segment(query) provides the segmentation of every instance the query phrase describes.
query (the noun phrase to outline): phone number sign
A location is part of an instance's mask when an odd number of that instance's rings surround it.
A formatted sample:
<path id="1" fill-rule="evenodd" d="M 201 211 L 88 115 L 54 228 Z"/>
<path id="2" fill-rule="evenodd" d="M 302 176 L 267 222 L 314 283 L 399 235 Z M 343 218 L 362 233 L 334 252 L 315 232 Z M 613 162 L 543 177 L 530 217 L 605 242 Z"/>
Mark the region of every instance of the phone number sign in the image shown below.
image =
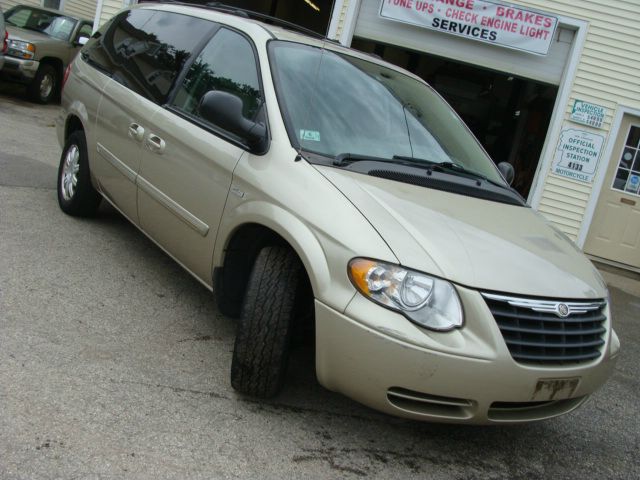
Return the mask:
<path id="1" fill-rule="evenodd" d="M 540 55 L 547 55 L 558 23 L 557 17 L 534 11 L 487 0 L 381 0 L 380 17 L 479 41 Z"/>
<path id="2" fill-rule="evenodd" d="M 552 165 L 552 170 L 555 174 L 576 180 L 588 183 L 592 183 L 595 175 L 601 152 L 604 141 L 604 137 L 590 132 L 571 128 L 562 130 Z"/>
<path id="3" fill-rule="evenodd" d="M 606 108 L 598 105 L 589 103 L 581 100 L 575 100 L 572 110 L 571 117 L 570 117 L 572 121 L 596 128 L 602 128 L 607 112 Z"/>

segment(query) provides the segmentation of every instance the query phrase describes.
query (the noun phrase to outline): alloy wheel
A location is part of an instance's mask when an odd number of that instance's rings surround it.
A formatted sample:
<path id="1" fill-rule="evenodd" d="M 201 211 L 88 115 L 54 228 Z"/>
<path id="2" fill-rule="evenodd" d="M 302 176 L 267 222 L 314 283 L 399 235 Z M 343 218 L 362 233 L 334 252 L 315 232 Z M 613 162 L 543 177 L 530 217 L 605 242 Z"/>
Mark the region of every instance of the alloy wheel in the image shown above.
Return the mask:
<path id="1" fill-rule="evenodd" d="M 79 165 L 80 153 L 78 147 L 75 145 L 71 145 L 65 156 L 61 178 L 61 189 L 64 200 L 68 201 L 72 199 L 75 194 L 78 180 Z"/>

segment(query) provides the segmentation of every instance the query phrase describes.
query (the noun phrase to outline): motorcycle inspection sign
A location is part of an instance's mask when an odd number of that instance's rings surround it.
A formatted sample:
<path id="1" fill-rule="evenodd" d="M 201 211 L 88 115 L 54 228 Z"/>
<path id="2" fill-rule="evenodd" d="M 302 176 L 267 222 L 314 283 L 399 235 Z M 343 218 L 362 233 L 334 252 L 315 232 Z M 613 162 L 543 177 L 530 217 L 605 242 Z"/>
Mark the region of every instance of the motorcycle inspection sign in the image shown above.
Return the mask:
<path id="1" fill-rule="evenodd" d="M 604 141 L 604 137 L 587 131 L 569 128 L 562 130 L 552 165 L 552 170 L 555 174 L 576 180 L 592 184 L 595 174 Z"/>
<path id="2" fill-rule="evenodd" d="M 418 26 L 483 42 L 540 55 L 547 55 L 558 23 L 557 17 L 534 11 L 487 0 L 381 0 L 380 17 Z"/>

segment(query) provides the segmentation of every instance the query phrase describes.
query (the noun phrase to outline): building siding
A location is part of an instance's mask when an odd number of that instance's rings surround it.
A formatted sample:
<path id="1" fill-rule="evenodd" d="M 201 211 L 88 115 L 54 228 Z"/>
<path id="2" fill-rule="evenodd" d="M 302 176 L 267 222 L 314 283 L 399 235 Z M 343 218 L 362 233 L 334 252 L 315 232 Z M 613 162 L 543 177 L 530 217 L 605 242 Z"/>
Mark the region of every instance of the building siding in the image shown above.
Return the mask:
<path id="1" fill-rule="evenodd" d="M 1 0 L 0 3 L 3 12 L 6 12 L 10 8 L 14 6 L 22 4 L 23 5 L 41 6 L 42 2 L 39 0 Z"/>
<path id="2" fill-rule="evenodd" d="M 94 19 L 97 5 L 97 1 L 75 0 L 65 0 L 63 9 L 64 13 L 78 17 L 84 19 L 92 21 Z"/>
<path id="3" fill-rule="evenodd" d="M 637 28 L 640 23 L 640 9 L 637 1 L 612 0 L 608 2 L 585 0 L 578 2 L 566 0 L 511 0 L 512 3 L 586 21 L 589 25 L 583 51 L 577 69 L 568 103 L 564 108 L 566 122 L 569 118 L 574 101 L 580 99 L 604 106 L 608 111 L 603 128 L 593 132 L 606 136 L 607 142 L 615 142 L 617 132 L 611 132 L 613 118 L 620 105 L 640 110 L 640 57 L 637 50 L 640 38 Z M 545 178 L 541 199 L 536 208 L 571 238 L 576 240 L 583 223 L 588 201 L 593 194 L 592 185 L 567 179 L 547 171 L 542 173 Z M 600 158 L 599 169 L 605 169 L 608 159 Z M 557 137 L 549 139 L 549 146 L 555 146 L 558 141 Z M 547 155 L 553 155 L 555 148 L 550 148 Z M 604 155 L 606 142 L 602 150 Z M 581 126 L 586 130 L 590 128 Z"/>
<path id="4" fill-rule="evenodd" d="M 102 25 L 111 18 L 123 8 L 123 0 L 104 0 L 103 5 L 102 11 L 100 17 L 99 26 Z"/>

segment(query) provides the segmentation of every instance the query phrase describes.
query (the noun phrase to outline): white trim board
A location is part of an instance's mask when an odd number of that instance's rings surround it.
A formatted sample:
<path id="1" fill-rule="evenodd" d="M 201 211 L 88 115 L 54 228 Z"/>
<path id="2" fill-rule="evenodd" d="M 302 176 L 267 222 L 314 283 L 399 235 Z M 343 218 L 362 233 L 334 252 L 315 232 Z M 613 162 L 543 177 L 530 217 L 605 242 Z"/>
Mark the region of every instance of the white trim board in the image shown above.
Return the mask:
<path id="1" fill-rule="evenodd" d="M 592 191 L 588 201 L 582 223 L 576 243 L 582 249 L 586 241 L 587 237 L 604 183 L 616 141 L 619 135 L 622 122 L 624 116 L 628 115 L 640 117 L 640 110 L 623 106 L 619 106 L 617 110 L 609 133 L 605 151 L 601 159 L 601 163 L 596 174 L 592 187 Z"/>
<path id="2" fill-rule="evenodd" d="M 334 2 L 332 15 L 328 29 L 327 36 L 329 38 L 338 40 L 343 46 L 350 46 L 355 29 L 360 8 L 361 0 L 338 0 Z M 345 3 L 347 4 L 344 21 L 342 27 L 342 29 L 338 34 L 340 18 L 345 7 Z"/>
<path id="3" fill-rule="evenodd" d="M 534 209 L 538 209 L 543 193 L 546 178 L 550 171 L 555 149 L 565 118 L 567 105 L 571 96 L 573 84 L 586 40 L 589 22 L 559 15 L 559 26 L 574 28 L 576 31 L 569 56 L 569 60 L 562 77 L 554 106 L 549 128 L 543 147 L 537 169 L 533 179 L 532 186 L 527 200 Z"/>

